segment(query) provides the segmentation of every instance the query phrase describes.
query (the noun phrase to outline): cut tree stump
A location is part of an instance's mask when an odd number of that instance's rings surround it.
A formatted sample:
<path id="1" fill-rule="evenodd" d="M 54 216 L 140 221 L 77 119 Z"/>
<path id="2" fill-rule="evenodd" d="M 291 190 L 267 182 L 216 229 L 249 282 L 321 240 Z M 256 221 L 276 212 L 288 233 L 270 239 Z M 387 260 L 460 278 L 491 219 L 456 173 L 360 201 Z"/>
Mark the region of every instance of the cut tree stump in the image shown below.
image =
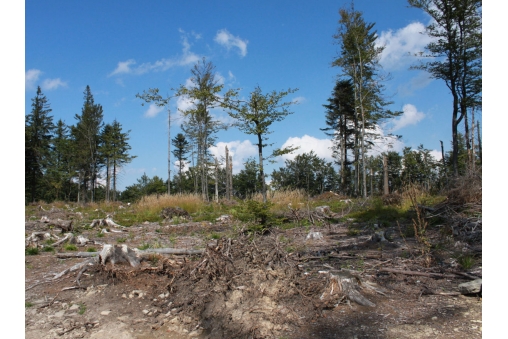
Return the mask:
<path id="1" fill-rule="evenodd" d="M 319 299 L 329 304 L 334 302 L 338 304 L 343 300 L 352 301 L 363 306 L 375 307 L 376 305 L 365 297 L 358 291 L 360 282 L 359 278 L 347 272 L 341 272 L 336 275 L 329 273 L 329 283 L 324 292 Z"/>

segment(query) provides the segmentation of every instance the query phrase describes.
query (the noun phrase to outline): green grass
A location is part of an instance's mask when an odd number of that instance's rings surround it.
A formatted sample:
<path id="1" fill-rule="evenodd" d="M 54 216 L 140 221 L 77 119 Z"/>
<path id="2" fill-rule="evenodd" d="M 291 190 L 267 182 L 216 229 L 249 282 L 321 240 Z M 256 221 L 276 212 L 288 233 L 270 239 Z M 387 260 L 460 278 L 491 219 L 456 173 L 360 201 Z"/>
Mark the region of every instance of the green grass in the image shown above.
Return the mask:
<path id="1" fill-rule="evenodd" d="M 73 244 L 66 244 L 65 246 L 64 244 L 64 249 L 68 251 L 77 251 L 77 246 Z"/>
<path id="2" fill-rule="evenodd" d="M 29 308 L 33 306 L 34 306 L 34 304 L 30 302 L 26 301 L 25 302 L 25 308 Z"/>
<path id="3" fill-rule="evenodd" d="M 94 247 L 88 247 L 86 250 L 86 252 L 97 252 L 97 249 Z"/>
<path id="4" fill-rule="evenodd" d="M 44 246 L 42 250 L 45 252 L 53 252 L 56 250 L 51 246 Z"/>
<path id="5" fill-rule="evenodd" d="M 138 247 L 139 250 L 145 250 L 151 247 L 150 246 L 148 243 L 145 243 L 139 246 Z"/>
<path id="6" fill-rule="evenodd" d="M 469 254 L 463 254 L 459 256 L 458 255 L 457 261 L 461 267 L 465 270 L 469 270 L 470 269 L 474 266 L 475 262 L 475 257 Z"/>
<path id="7" fill-rule="evenodd" d="M 39 253 L 39 249 L 36 247 L 29 247 L 25 249 L 25 255 L 38 255 Z"/>
<path id="8" fill-rule="evenodd" d="M 86 305 L 82 303 L 81 303 L 79 307 L 78 314 L 83 315 L 86 311 Z"/>
<path id="9" fill-rule="evenodd" d="M 125 238 L 118 238 L 117 241 L 119 243 L 125 243 L 127 239 Z"/>

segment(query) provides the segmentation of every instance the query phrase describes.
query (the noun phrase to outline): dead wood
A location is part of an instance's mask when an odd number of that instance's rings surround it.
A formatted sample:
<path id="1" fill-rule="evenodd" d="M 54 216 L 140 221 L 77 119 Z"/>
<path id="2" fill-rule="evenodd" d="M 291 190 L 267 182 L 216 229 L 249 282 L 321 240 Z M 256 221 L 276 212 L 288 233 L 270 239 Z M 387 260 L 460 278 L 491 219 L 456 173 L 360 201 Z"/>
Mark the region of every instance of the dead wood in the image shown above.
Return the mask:
<path id="1" fill-rule="evenodd" d="M 456 275 L 450 274 L 444 274 L 427 272 L 409 271 L 392 269 L 388 268 L 382 268 L 378 271 L 382 272 L 386 272 L 399 274 L 412 275 L 429 277 L 436 278 L 456 278 Z"/>
<path id="2" fill-rule="evenodd" d="M 358 290 L 361 283 L 359 278 L 347 272 L 341 272 L 336 275 L 329 273 L 329 280 L 328 285 L 319 299 L 329 306 L 334 303 L 339 304 L 343 299 L 352 301 L 360 305 L 373 307 L 377 306 L 361 294 Z"/>
<path id="3" fill-rule="evenodd" d="M 102 227 L 100 226 L 114 227 L 123 228 L 125 227 L 118 224 L 117 224 L 113 221 L 111 215 L 107 215 L 106 218 L 102 219 L 94 219 L 90 225 L 92 228 L 97 226 Z"/>
<path id="4" fill-rule="evenodd" d="M 64 259 L 69 258 L 87 258 L 97 256 L 99 252 L 76 252 L 74 253 L 57 253 L 56 256 L 58 258 Z"/>
<path id="5" fill-rule="evenodd" d="M 57 246 L 65 242 L 74 243 L 75 243 L 74 235 L 72 233 L 69 233 L 65 234 L 65 237 L 56 242 L 51 245 L 53 246 Z"/>

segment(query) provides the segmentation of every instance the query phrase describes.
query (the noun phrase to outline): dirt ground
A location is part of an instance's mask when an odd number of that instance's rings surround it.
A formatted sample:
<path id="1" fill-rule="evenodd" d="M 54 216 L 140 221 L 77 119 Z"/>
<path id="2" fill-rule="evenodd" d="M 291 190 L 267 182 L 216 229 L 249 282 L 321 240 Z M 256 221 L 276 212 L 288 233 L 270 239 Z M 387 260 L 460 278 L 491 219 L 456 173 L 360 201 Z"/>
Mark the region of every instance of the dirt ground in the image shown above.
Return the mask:
<path id="1" fill-rule="evenodd" d="M 78 271 L 50 280 L 58 273 L 86 259 L 82 258 L 59 259 L 53 251 L 25 256 L 25 339 L 67 338 L 118 339 L 179 338 L 447 338 L 482 338 L 482 294 L 464 295 L 457 293 L 459 284 L 472 280 L 465 275 L 482 277 L 481 243 L 476 247 L 445 237 L 439 228 L 432 229 L 427 236 L 434 242 L 447 245 L 435 248 L 430 258 L 420 255 L 415 238 L 401 238 L 396 225 L 386 226 L 391 241 L 376 242 L 372 240 L 372 225 L 355 225 L 358 232 L 352 236 L 347 223 L 332 224 L 327 227 L 302 227 L 285 230 L 276 229 L 265 235 L 245 235 L 231 230 L 240 227 L 234 221 L 227 223 L 191 223 L 176 225 L 164 223 L 146 223 L 130 227 L 123 233 L 108 233 L 99 238 L 97 229 L 82 230 L 81 234 L 90 240 L 89 244 L 78 247 L 78 252 L 94 246 L 99 252 L 104 244 L 124 244 L 132 248 L 147 244 L 162 248 L 206 249 L 202 255 L 154 256 L 136 268 L 120 264 L 92 265 L 81 276 L 79 286 L 76 280 Z M 359 282 L 358 291 L 376 306 L 361 306 L 333 290 L 331 276 L 353 276 Z M 475 263 L 469 271 L 461 270 L 452 253 L 474 249 Z M 439 274 L 434 277 L 385 272 L 389 269 Z M 311 231 L 321 231 L 322 238 L 306 239 Z M 29 227 L 25 231 L 28 236 L 37 229 Z M 57 252 L 71 252 L 58 248 Z"/>

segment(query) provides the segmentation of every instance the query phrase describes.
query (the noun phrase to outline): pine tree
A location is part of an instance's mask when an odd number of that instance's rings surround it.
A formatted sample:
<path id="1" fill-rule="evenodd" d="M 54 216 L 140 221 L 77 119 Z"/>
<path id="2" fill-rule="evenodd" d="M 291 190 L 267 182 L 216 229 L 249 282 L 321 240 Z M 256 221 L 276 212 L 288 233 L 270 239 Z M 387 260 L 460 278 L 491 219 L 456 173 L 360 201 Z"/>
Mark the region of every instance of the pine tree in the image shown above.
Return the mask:
<path id="1" fill-rule="evenodd" d="M 80 191 L 78 197 L 78 201 L 82 200 L 86 202 L 88 199 L 88 189 L 91 193 L 90 201 L 94 201 L 95 186 L 100 166 L 99 148 L 100 144 L 100 134 L 103 127 L 103 110 L 101 104 L 95 104 L 94 99 L 88 84 L 84 92 L 84 103 L 82 108 L 81 115 L 76 114 L 75 118 L 77 121 L 76 125 L 71 127 L 71 134 L 75 144 L 75 156 L 76 166 L 78 170 L 78 180 L 80 187 Z"/>
<path id="2" fill-rule="evenodd" d="M 25 201 L 35 202 L 37 199 L 41 199 L 43 195 L 42 189 L 43 181 L 48 165 L 48 158 L 51 147 L 51 134 L 54 129 L 53 117 L 49 115 L 52 110 L 45 95 L 42 92 L 38 85 L 36 95 L 32 100 L 32 110 L 25 118 Z"/>
<path id="3" fill-rule="evenodd" d="M 334 37 L 341 48 L 340 55 L 333 61 L 332 65 L 342 68 L 343 74 L 339 77 L 350 79 L 354 88 L 355 106 L 359 130 L 359 144 L 360 152 L 355 154 L 355 159 L 359 158 L 356 164 L 357 183 L 362 173 L 362 195 L 366 198 L 367 191 L 366 172 L 367 132 L 368 128 L 384 119 L 390 118 L 401 114 L 401 112 L 392 112 L 383 108 L 390 104 L 383 97 L 382 93 L 384 89 L 382 82 L 383 78 L 380 73 L 379 57 L 385 47 L 376 47 L 377 32 L 373 30 L 375 23 L 365 23 L 361 12 L 355 10 L 353 4 L 350 10 L 344 9 L 339 10 L 340 17 L 338 33 Z M 354 185 L 358 189 L 360 184 Z"/>
<path id="4" fill-rule="evenodd" d="M 116 201 L 117 184 L 118 172 L 122 167 L 124 165 L 131 162 L 137 156 L 133 156 L 128 153 L 131 149 L 131 147 L 128 143 L 130 130 L 124 133 L 121 124 L 115 119 L 112 124 L 106 124 L 103 129 L 101 135 L 101 146 L 100 150 L 101 156 L 106 168 L 106 200 L 111 200 Z M 113 195 L 110 194 L 111 180 L 113 183 Z"/>

